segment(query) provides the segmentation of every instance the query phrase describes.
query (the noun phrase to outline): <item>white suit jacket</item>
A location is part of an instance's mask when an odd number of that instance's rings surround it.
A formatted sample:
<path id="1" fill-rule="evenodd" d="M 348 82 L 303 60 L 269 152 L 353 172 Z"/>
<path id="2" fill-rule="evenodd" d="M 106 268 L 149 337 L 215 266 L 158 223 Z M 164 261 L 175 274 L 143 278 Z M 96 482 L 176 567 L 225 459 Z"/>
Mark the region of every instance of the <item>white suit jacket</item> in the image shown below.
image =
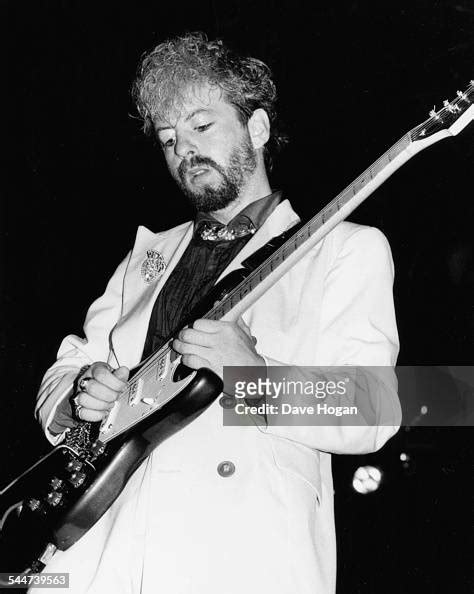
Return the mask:
<path id="1" fill-rule="evenodd" d="M 187 594 L 262 594 L 318 594 L 335 592 L 336 561 L 330 453 L 360 453 L 378 450 L 396 430 L 400 412 L 395 381 L 387 392 L 369 394 L 377 411 L 383 397 L 396 420 L 392 426 L 347 427 L 342 425 L 330 427 L 223 427 L 221 406 L 217 400 L 201 417 L 157 448 L 131 478 L 122 494 L 98 523 L 68 551 L 55 553 L 45 572 L 70 572 L 70 594 L 103 592 Z M 301 365 L 394 365 L 399 348 L 392 297 L 393 267 L 388 242 L 378 230 L 344 222 L 340 224 L 242 316 L 257 339 L 258 350 L 270 365 L 290 363 Z M 104 293 L 89 309 L 84 327 L 85 339 L 69 335 L 61 344 L 57 362 L 47 371 L 38 396 L 37 414 L 52 444 L 62 439 L 47 432 L 59 401 L 70 396 L 73 381 L 82 365 L 96 361 L 133 367 L 139 363 L 154 300 L 192 237 L 193 223 L 187 223 L 156 235 L 140 226 L 132 252 L 117 268 Z M 286 199 L 278 206 L 225 272 L 232 269 L 267 241 L 299 220 Z M 149 249 L 159 250 L 168 266 L 162 278 L 148 286 L 139 271 Z M 216 469 L 223 460 L 233 462 L 236 472 L 223 478 Z"/>

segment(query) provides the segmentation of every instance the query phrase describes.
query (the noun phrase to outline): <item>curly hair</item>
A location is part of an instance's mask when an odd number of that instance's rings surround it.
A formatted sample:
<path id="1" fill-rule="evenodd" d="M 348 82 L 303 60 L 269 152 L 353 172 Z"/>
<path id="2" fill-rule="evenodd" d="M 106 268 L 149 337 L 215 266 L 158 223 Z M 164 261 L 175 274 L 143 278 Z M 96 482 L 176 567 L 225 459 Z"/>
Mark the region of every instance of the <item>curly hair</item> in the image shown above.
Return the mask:
<path id="1" fill-rule="evenodd" d="M 170 112 L 181 107 L 185 101 L 190 87 L 207 83 L 220 89 L 225 100 L 236 108 L 241 123 L 245 126 L 255 109 L 261 108 L 265 110 L 270 120 L 270 137 L 264 151 L 266 165 L 271 170 L 273 158 L 288 141 L 287 136 L 279 131 L 276 109 L 277 92 L 269 67 L 259 59 L 238 56 L 226 47 L 220 39 L 209 41 L 204 33 L 197 32 L 164 41 L 143 57 L 131 91 L 143 124 L 144 133 L 154 134 L 154 118 L 165 119 Z"/>

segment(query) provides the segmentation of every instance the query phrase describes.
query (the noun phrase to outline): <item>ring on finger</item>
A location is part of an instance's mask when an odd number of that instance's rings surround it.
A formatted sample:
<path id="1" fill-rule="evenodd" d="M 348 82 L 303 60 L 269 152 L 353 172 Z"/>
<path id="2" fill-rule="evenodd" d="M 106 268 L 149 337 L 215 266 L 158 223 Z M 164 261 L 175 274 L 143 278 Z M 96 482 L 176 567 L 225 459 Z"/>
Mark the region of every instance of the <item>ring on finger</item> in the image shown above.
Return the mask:
<path id="1" fill-rule="evenodd" d="M 79 405 L 78 398 L 80 396 L 76 395 L 72 400 L 73 405 L 74 405 L 73 409 L 73 413 L 76 418 L 80 420 L 81 420 L 80 415 L 80 410 L 84 408 L 84 406 L 80 404 Z"/>
<path id="2" fill-rule="evenodd" d="M 74 412 L 75 416 L 80 420 L 82 420 L 79 413 L 84 407 L 81 405 L 77 405 Z"/>
<path id="3" fill-rule="evenodd" d="M 78 384 L 78 387 L 81 392 L 83 392 L 87 393 L 87 386 L 88 382 L 93 378 L 91 377 L 85 377 L 80 380 Z"/>

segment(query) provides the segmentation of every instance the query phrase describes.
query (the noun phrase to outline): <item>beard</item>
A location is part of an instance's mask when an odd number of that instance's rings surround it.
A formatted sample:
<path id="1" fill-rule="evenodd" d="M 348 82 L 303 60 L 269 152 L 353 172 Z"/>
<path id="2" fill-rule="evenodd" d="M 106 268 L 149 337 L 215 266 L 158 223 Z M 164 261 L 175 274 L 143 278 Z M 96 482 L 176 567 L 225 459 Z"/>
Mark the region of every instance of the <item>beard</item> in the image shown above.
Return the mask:
<path id="1" fill-rule="evenodd" d="M 176 180 L 178 185 L 197 210 L 203 212 L 210 212 L 225 208 L 236 200 L 249 175 L 255 171 L 257 164 L 256 154 L 249 137 L 243 139 L 241 143 L 232 150 L 227 166 L 220 165 L 210 158 L 198 155 L 192 157 L 187 161 L 183 160 L 177 170 L 178 175 Z M 198 166 L 204 166 L 210 169 L 214 169 L 220 176 L 220 181 L 216 184 L 207 184 L 195 189 L 191 187 L 187 180 L 187 171 Z"/>

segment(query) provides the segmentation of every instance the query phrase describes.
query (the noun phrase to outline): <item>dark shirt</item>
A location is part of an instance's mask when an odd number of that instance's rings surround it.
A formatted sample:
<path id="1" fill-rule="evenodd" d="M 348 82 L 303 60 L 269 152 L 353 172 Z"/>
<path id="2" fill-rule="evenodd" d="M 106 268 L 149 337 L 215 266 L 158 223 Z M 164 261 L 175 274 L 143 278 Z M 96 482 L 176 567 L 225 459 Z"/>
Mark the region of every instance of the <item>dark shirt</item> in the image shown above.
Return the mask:
<path id="1" fill-rule="evenodd" d="M 206 240 L 201 238 L 200 231 L 210 221 L 216 222 L 215 218 L 206 213 L 198 213 L 195 223 L 195 230 L 191 241 L 157 297 L 152 311 L 142 357 L 143 360 L 160 347 L 185 325 L 191 321 L 190 314 L 195 307 L 210 291 L 223 271 L 236 256 L 253 235 L 249 234 L 234 239 Z M 281 200 L 281 192 L 275 192 L 248 205 L 227 224 L 228 229 L 239 228 L 246 223 L 257 231 Z"/>

